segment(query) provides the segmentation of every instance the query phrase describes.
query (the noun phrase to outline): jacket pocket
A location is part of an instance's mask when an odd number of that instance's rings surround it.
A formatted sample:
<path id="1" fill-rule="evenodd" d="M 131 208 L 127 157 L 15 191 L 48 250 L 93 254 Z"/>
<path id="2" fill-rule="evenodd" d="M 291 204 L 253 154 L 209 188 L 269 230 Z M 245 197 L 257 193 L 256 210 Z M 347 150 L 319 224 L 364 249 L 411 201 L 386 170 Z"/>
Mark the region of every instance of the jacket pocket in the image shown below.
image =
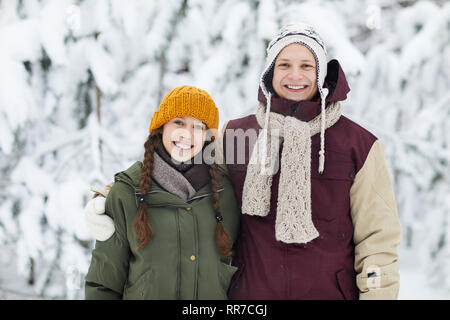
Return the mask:
<path id="1" fill-rule="evenodd" d="M 123 300 L 136 300 L 151 299 L 153 290 L 152 289 L 152 281 L 153 271 L 154 270 L 150 269 L 143 273 L 134 283 L 127 284 L 124 289 L 123 296 Z"/>
<path id="2" fill-rule="evenodd" d="M 221 287 L 223 290 L 225 297 L 227 297 L 227 292 L 229 288 L 231 280 L 234 275 L 238 269 L 238 267 L 232 266 L 232 265 L 221 262 L 219 262 L 218 269 L 218 274 Z"/>
<path id="3" fill-rule="evenodd" d="M 333 158 L 333 152 L 329 151 L 326 155 L 324 172 L 321 175 L 318 171 L 318 158 L 311 163 L 311 198 L 314 214 L 313 219 L 317 219 L 326 222 L 334 224 L 333 230 L 338 222 L 348 218 L 350 207 L 350 191 L 355 174 L 355 166 L 353 162 L 349 161 L 343 161 L 340 159 Z"/>
<path id="4" fill-rule="evenodd" d="M 345 181 L 352 182 L 355 176 L 355 165 L 351 162 L 334 161 L 334 163 L 331 159 L 327 162 L 325 159 L 325 164 L 323 173 L 321 175 L 318 171 L 318 164 L 314 165 L 314 161 L 312 164 L 311 169 L 311 177 L 315 179 L 340 180 Z"/>
<path id="5" fill-rule="evenodd" d="M 344 269 L 339 271 L 338 271 L 336 275 L 337 277 L 338 288 L 342 294 L 345 300 L 357 300 L 358 298 L 358 294 L 359 292 L 356 286 L 356 277 L 350 272 Z"/>
<path id="6" fill-rule="evenodd" d="M 325 156 L 324 169 L 323 173 L 318 173 L 319 165 L 319 145 L 312 147 L 311 170 L 311 177 L 315 179 L 321 179 L 336 180 L 347 181 L 352 182 L 355 176 L 356 165 L 353 160 L 350 152 L 344 152 L 333 149 L 326 145 L 325 148 Z"/>

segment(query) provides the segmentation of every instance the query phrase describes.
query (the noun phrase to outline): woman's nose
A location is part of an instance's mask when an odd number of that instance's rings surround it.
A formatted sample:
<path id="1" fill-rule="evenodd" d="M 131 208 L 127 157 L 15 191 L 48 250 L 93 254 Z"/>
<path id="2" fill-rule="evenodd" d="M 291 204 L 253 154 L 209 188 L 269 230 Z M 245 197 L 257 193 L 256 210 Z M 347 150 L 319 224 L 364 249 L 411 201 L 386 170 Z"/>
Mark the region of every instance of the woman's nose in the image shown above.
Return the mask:
<path id="1" fill-rule="evenodd" d="M 176 129 L 172 134 L 172 140 L 177 141 L 190 143 L 190 142 L 192 138 L 192 132 L 185 128 L 178 128 L 180 129 Z"/>
<path id="2" fill-rule="evenodd" d="M 192 139 L 192 135 L 193 133 L 188 130 L 183 130 L 183 131 L 180 136 L 180 140 L 186 142 L 190 142 Z"/>

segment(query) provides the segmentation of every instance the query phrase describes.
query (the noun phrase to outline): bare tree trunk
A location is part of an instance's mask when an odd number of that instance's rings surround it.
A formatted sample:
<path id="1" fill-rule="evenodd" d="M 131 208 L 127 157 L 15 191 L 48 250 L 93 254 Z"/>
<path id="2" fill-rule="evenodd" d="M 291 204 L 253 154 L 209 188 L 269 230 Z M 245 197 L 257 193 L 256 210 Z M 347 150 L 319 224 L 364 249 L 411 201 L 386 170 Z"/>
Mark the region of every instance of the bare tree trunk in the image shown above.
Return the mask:
<path id="1" fill-rule="evenodd" d="M 29 259 L 30 263 L 29 276 L 28 280 L 28 284 L 31 286 L 35 284 L 35 263 L 33 258 L 31 258 Z"/>

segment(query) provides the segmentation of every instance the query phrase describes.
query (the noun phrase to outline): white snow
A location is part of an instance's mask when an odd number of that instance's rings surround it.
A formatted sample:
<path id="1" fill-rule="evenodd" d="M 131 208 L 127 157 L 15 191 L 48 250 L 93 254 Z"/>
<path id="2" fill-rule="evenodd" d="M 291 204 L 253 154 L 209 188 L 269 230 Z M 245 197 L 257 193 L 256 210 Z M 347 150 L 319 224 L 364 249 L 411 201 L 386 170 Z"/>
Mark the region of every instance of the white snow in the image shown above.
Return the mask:
<path id="1" fill-rule="evenodd" d="M 344 114 L 375 134 L 382 142 L 393 182 L 404 235 L 400 253 L 401 276 L 400 299 L 450 299 L 450 242 L 450 149 L 450 4 L 442 1 L 418 1 L 406 6 L 406 2 L 362 0 L 321 1 L 262 0 L 258 2 L 229 0 L 191 0 L 186 2 L 175 0 L 136 0 L 129 2 L 118 0 L 26 0 L 7 0 L 0 3 L 0 298 L 46 298 L 83 299 L 83 289 L 78 280 L 87 272 L 93 240 L 83 222 L 83 207 L 91 196 L 90 186 L 99 187 L 112 181 L 113 175 L 141 158 L 151 116 L 166 93 L 174 87 L 184 84 L 197 85 L 210 93 L 219 108 L 221 126 L 225 121 L 254 113 L 260 74 L 264 64 L 266 44 L 283 23 L 305 21 L 313 24 L 327 43 L 329 58 L 339 59 L 352 90 L 343 106 Z M 34 285 L 26 285 L 34 262 Z"/>
<path id="2" fill-rule="evenodd" d="M 400 281 L 399 300 L 450 300 L 450 290 L 441 286 L 432 286 L 429 281 L 429 276 L 424 266 L 421 265 L 420 261 L 421 259 L 416 252 L 409 250 L 401 251 L 400 258 Z"/>

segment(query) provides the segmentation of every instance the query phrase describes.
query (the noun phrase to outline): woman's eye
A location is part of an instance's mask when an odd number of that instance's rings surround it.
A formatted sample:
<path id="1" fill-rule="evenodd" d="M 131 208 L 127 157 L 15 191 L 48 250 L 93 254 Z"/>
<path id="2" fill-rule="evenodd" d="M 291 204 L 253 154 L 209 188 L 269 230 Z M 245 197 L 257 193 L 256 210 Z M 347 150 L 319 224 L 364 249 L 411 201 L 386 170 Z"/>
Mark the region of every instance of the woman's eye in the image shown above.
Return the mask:
<path id="1" fill-rule="evenodd" d="M 202 125 L 194 125 L 194 129 L 199 130 L 203 130 L 206 128 Z"/>
<path id="2" fill-rule="evenodd" d="M 184 124 L 183 123 L 181 120 L 177 120 L 173 122 L 175 123 L 175 124 L 180 126 Z"/>
<path id="3" fill-rule="evenodd" d="M 306 69 L 310 69 L 314 67 L 311 65 L 304 65 L 302 66 Z"/>

